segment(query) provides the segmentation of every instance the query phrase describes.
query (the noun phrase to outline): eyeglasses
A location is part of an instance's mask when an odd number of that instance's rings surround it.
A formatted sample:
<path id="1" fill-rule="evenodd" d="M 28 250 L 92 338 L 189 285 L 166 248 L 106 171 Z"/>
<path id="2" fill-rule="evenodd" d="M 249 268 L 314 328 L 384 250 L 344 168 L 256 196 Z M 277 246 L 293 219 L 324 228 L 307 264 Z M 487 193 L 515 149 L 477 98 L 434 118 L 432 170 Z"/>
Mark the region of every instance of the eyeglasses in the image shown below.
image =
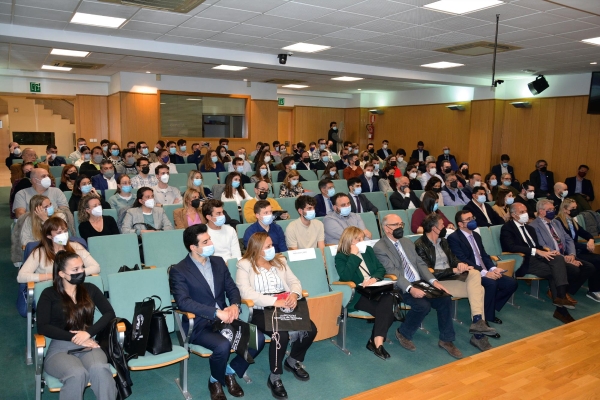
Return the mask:
<path id="1" fill-rule="evenodd" d="M 395 229 L 398 228 L 404 228 L 405 226 L 405 224 L 403 223 L 396 223 L 394 224 L 387 224 L 385 225 L 393 228 Z"/>

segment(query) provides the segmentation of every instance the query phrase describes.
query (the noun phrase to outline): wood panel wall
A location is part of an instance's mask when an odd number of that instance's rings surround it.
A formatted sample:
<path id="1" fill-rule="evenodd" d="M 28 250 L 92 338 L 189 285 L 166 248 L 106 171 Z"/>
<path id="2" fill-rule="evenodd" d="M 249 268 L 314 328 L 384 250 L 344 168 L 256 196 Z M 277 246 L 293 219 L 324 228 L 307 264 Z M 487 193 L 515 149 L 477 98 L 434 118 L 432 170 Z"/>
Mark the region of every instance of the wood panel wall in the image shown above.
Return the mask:
<path id="1" fill-rule="evenodd" d="M 301 106 L 294 107 L 294 142 L 302 141 L 308 145 L 312 141 L 317 142 L 319 138 L 327 138 L 329 128 L 329 124 L 333 121 L 340 123 L 345 120 L 345 109 L 341 108 L 311 107 Z"/>
<path id="2" fill-rule="evenodd" d="M 107 97 L 108 115 L 109 136 L 109 140 L 114 141 L 115 143 L 122 144 L 121 127 L 121 97 L 120 93 L 116 93 Z M 126 141 L 124 144 L 126 145 Z"/>
<path id="3" fill-rule="evenodd" d="M 88 141 L 93 138 L 99 141 L 109 137 L 108 118 L 108 111 L 107 96 L 81 95 L 77 95 L 75 106 L 75 121 L 77 136 L 86 138 Z"/>

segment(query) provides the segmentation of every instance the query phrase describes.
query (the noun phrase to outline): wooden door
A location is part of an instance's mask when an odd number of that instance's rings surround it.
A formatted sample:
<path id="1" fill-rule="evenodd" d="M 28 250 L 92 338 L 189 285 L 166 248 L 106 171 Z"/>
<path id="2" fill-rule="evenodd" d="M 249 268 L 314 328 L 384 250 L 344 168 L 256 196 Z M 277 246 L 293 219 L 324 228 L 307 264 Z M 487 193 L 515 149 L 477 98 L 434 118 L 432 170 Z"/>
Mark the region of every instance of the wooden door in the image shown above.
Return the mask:
<path id="1" fill-rule="evenodd" d="M 293 143 L 294 141 L 293 123 L 294 113 L 294 108 L 287 108 L 279 107 L 278 112 L 278 140 L 283 143 L 286 141 Z"/>

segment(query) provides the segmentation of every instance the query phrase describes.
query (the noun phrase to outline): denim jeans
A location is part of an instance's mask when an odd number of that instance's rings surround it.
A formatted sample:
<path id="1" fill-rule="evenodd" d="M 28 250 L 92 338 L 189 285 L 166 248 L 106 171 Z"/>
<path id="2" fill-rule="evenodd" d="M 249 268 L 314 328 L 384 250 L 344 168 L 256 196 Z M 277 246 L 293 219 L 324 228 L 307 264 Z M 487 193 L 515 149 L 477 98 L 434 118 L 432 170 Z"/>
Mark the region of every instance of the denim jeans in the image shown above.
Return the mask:
<path id="1" fill-rule="evenodd" d="M 408 339 L 412 340 L 414 333 L 419 329 L 420 325 L 429 312 L 433 308 L 437 311 L 438 327 L 440 332 L 439 339 L 446 342 L 451 342 L 455 340 L 455 333 L 453 328 L 452 313 L 452 301 L 450 296 L 433 299 L 412 297 L 409 293 L 403 293 L 404 303 L 411 307 L 406 316 L 405 321 L 400 325 L 399 332 Z"/>

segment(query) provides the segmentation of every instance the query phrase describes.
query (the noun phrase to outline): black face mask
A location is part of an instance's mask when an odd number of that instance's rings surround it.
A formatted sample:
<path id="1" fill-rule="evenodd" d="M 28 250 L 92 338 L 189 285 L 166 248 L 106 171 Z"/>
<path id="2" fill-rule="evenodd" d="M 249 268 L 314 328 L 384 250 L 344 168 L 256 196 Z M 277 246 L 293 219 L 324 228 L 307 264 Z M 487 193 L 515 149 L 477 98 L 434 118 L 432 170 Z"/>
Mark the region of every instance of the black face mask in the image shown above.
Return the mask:
<path id="1" fill-rule="evenodd" d="M 436 193 L 439 193 L 443 190 L 440 188 L 433 188 L 432 191 Z"/>
<path id="2" fill-rule="evenodd" d="M 146 166 L 142 168 L 141 172 L 144 174 L 148 174 L 150 172 L 150 168 L 147 166 Z"/>
<path id="3" fill-rule="evenodd" d="M 456 189 L 458 186 L 458 182 L 456 181 L 454 181 L 450 183 L 450 187 L 454 189 Z"/>
<path id="4" fill-rule="evenodd" d="M 72 274 L 71 273 L 69 282 L 74 285 L 78 285 L 84 283 L 85 279 L 85 272 L 81 272 L 76 274 Z"/>
<path id="5" fill-rule="evenodd" d="M 540 171 L 545 173 L 546 171 L 547 173 L 547 167 L 543 167 L 539 169 L 541 170 Z"/>
<path id="6" fill-rule="evenodd" d="M 195 199 L 191 201 L 191 206 L 196 209 L 200 207 L 201 200 L 199 199 Z"/>
<path id="7" fill-rule="evenodd" d="M 78 177 L 78 173 L 76 172 L 69 174 L 68 177 L 70 180 L 74 180 Z"/>
<path id="8" fill-rule="evenodd" d="M 444 168 L 444 173 L 446 173 L 446 174 L 451 172 L 453 170 L 450 168 L 446 168 L 445 170 Z"/>
<path id="9" fill-rule="evenodd" d="M 306 157 L 304 159 L 303 157 L 303 161 L 304 163 L 308 163 L 310 162 L 310 158 Z"/>
<path id="10" fill-rule="evenodd" d="M 574 209 L 570 211 L 570 217 L 573 218 L 574 218 L 579 215 L 579 211 L 576 209 Z"/>
<path id="11" fill-rule="evenodd" d="M 260 192 L 258 195 L 259 199 L 264 200 L 266 200 L 268 196 L 268 192 Z"/>
<path id="12" fill-rule="evenodd" d="M 357 159 L 354 163 L 354 165 L 358 167 L 360 164 L 360 163 Z"/>
<path id="13" fill-rule="evenodd" d="M 30 179 L 31 177 L 31 171 L 25 173 L 25 177 Z"/>
<path id="14" fill-rule="evenodd" d="M 364 162 L 369 161 L 369 157 L 368 156 L 364 156 L 366 157 L 363 157 L 363 160 L 366 161 Z"/>
<path id="15" fill-rule="evenodd" d="M 468 176 L 469 174 L 468 169 L 464 169 L 463 168 L 462 173 L 464 176 Z"/>
<path id="16" fill-rule="evenodd" d="M 374 153 L 374 149 L 372 148 L 367 150 L 369 151 L 367 152 L 371 153 Z"/>
<path id="17" fill-rule="evenodd" d="M 404 231 L 403 228 L 397 228 L 393 230 L 392 234 L 395 239 L 399 239 L 403 238 Z"/>
<path id="18" fill-rule="evenodd" d="M 446 236 L 447 230 L 445 227 L 439 232 L 439 238 L 444 238 Z"/>

